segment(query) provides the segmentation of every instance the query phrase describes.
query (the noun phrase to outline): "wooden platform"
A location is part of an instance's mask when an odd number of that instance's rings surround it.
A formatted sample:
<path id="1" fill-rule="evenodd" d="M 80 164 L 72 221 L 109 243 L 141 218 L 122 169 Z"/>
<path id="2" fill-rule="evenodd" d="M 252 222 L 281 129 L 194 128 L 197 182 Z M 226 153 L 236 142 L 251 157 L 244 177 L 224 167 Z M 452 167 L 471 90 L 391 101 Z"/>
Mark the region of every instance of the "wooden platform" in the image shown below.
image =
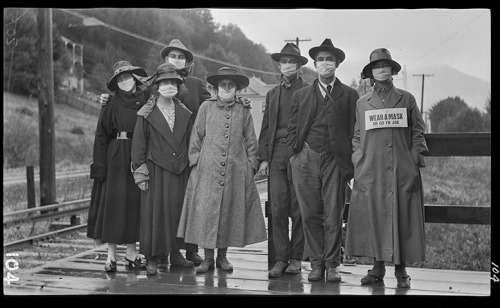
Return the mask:
<path id="1" fill-rule="evenodd" d="M 268 279 L 267 253 L 267 241 L 242 248 L 229 248 L 228 258 L 234 266 L 234 270 L 231 274 L 219 269 L 207 274 L 196 274 L 194 268 L 190 269 L 179 268 L 168 265 L 161 265 L 158 276 L 147 276 L 144 269 L 129 269 L 124 263 L 125 246 L 118 246 L 118 272 L 110 274 L 103 272 L 107 247 L 103 245 L 77 255 L 28 270 L 19 270 L 17 276 L 19 280 L 8 285 L 4 280 L 4 295 L 70 295 L 93 294 L 192 294 L 271 295 L 441 295 L 490 296 L 490 278 L 488 272 L 478 272 L 409 268 L 408 271 L 412 278 L 412 287 L 408 290 L 397 288 L 392 266 L 387 268 L 387 275 L 384 282 L 385 286 L 360 286 L 360 280 L 370 267 L 366 265 L 340 266 L 343 281 L 339 283 L 332 283 L 324 281 L 310 282 L 306 278 L 310 270 L 310 263 L 304 262 L 301 274 L 287 275 L 273 279 Z"/>

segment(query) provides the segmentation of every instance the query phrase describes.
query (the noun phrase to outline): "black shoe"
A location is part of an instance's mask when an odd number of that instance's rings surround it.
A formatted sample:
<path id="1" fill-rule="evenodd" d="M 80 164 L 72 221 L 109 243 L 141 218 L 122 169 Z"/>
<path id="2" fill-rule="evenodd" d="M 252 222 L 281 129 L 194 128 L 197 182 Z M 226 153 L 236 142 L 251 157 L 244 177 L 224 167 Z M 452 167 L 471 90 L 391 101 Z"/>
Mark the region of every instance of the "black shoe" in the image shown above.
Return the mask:
<path id="1" fill-rule="evenodd" d="M 112 260 L 108 262 L 106 262 L 105 267 L 105 271 L 108 272 L 116 272 L 117 268 L 116 261 Z"/>
<path id="2" fill-rule="evenodd" d="M 214 270 L 214 264 L 215 262 L 213 258 L 205 258 L 200 265 L 196 269 L 196 273 L 205 273 L 209 271 L 210 270 Z"/>
<path id="3" fill-rule="evenodd" d="M 324 277 L 325 269 L 323 266 L 319 266 L 314 268 L 313 268 L 311 272 L 309 273 L 308 278 L 309 281 L 315 281 L 322 280 Z"/>
<path id="4" fill-rule="evenodd" d="M 138 254 L 135 259 L 136 260 L 131 260 L 126 257 L 125 258 L 129 267 L 142 268 L 146 267 L 147 263 L 147 261 L 145 258 L 141 258 L 139 254 Z"/>
<path id="5" fill-rule="evenodd" d="M 203 260 L 204 259 L 200 257 L 197 252 L 186 251 L 186 260 L 191 261 L 193 262 L 195 266 L 197 266 L 201 264 Z"/>

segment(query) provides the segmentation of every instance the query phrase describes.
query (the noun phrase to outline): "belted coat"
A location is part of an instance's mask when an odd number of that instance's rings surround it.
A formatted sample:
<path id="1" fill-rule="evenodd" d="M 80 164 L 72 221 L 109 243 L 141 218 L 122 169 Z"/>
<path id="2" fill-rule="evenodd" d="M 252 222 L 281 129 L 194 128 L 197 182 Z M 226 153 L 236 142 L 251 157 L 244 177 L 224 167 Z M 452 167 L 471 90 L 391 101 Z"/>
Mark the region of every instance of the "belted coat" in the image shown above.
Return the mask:
<path id="1" fill-rule="evenodd" d="M 423 153 L 428 150 L 424 136 L 425 126 L 414 97 L 411 93 L 393 86 L 385 103 L 381 99 L 376 91 L 372 90 L 357 101 L 355 130 L 352 142 L 354 152 L 352 158 L 355 169 L 353 190 L 351 195 L 346 238 L 346 255 L 375 257 L 377 261 L 388 261 L 397 264 L 401 262 L 417 262 L 425 260 L 425 237 L 423 192 L 419 167 L 425 166 Z M 406 108 L 408 127 L 386 127 L 367 130 L 365 115 L 367 111 L 378 110 L 388 108 Z"/>
<path id="2" fill-rule="evenodd" d="M 238 100 L 229 103 L 224 103 L 214 97 L 206 101 L 201 105 L 194 125 L 189 147 L 189 164 L 192 168 L 186 192 L 177 235 L 183 238 L 186 243 L 196 244 L 200 247 L 209 249 L 230 247 L 243 247 L 250 244 L 265 241 L 267 237 L 259 194 L 253 177 L 259 166 L 257 141 L 250 109 Z"/>

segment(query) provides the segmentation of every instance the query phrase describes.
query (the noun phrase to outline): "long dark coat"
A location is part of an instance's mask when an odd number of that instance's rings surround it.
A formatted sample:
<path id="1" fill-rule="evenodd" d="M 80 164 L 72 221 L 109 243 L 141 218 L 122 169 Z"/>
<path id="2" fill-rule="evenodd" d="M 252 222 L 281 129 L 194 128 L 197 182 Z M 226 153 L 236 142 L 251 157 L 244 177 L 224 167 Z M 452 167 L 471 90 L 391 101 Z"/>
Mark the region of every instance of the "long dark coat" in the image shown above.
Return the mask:
<path id="1" fill-rule="evenodd" d="M 392 87 L 385 105 L 375 91 L 371 91 L 357 101 L 355 133 L 352 143 L 354 152 L 352 158 L 355 167 L 354 184 L 350 202 L 346 240 L 346 255 L 375 257 L 377 261 L 388 261 L 397 264 L 404 262 L 417 262 L 425 260 L 425 240 L 423 192 L 419 168 L 425 166 L 423 153 L 428 150 L 424 137 L 424 123 L 412 93 Z M 408 127 L 400 127 L 382 128 L 366 130 L 365 115 L 366 111 L 387 108 L 406 108 L 408 117 Z"/>
<path id="2" fill-rule="evenodd" d="M 191 111 L 178 100 L 174 98 L 175 108 L 175 119 L 173 132 L 156 104 L 157 96 L 152 96 L 146 105 L 139 110 L 137 122 L 134 133 L 134 140 L 132 146 L 132 167 L 137 184 L 148 179 L 148 191 L 141 191 L 142 203 L 141 213 L 140 246 L 141 253 L 148 258 L 155 256 L 163 256 L 175 250 L 179 249 L 182 244 L 176 237 L 184 196 L 189 175 L 188 164 L 188 145 L 193 123 Z"/>
<path id="3" fill-rule="evenodd" d="M 345 85 L 336 77 L 332 90 L 331 95 L 334 100 L 333 104 L 328 104 L 325 115 L 328 127 L 329 137 L 333 155 L 339 165 L 341 174 L 345 182 L 349 181 L 353 176 L 354 171 L 351 159 L 352 151 L 351 142 L 354 130 L 355 116 L 355 105 L 359 96 L 354 89 Z M 317 104 L 317 91 L 320 91 L 318 87 L 319 80 L 317 78 L 312 84 L 294 92 L 292 99 L 292 110 L 289 125 L 287 131 L 287 145 L 289 157 L 301 151 L 306 137 L 313 122 Z"/>
<path id="4" fill-rule="evenodd" d="M 128 94 L 119 89 L 106 106 L 101 108 L 94 141 L 93 160 L 91 166 L 90 177 L 94 180 L 88 217 L 87 236 L 101 241 L 119 244 L 134 243 L 139 240 L 139 225 L 140 191 L 136 184 L 130 171 L 130 158 L 132 139 L 111 139 L 112 132 L 133 132 L 135 127 L 138 109 L 148 100 L 149 91 L 138 91 L 133 94 Z"/>
<path id="5" fill-rule="evenodd" d="M 261 204 L 254 178 L 254 174 L 259 167 L 258 154 L 258 146 L 250 109 L 238 101 L 227 104 L 215 99 L 209 99 L 202 104 L 195 122 L 189 146 L 189 163 L 192 168 L 184 201 L 178 232 L 178 237 L 183 237 L 185 242 L 196 244 L 201 247 L 210 249 L 231 247 L 243 247 L 250 244 L 265 241 L 267 237 Z"/>

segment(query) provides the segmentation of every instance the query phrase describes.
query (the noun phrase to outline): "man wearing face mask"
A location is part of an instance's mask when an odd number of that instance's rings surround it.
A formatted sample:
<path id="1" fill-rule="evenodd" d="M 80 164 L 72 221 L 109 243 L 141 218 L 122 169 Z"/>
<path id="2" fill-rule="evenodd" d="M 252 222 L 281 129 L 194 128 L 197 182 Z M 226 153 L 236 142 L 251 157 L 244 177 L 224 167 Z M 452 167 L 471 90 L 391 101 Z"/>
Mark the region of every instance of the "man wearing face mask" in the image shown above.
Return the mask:
<path id="1" fill-rule="evenodd" d="M 319 76 L 311 85 L 295 91 L 292 97 L 292 109 L 287 132 L 287 143 L 292 171 L 293 185 L 296 192 L 303 223 L 303 227 L 312 269 L 308 276 L 309 281 L 323 280 L 326 267 L 326 280 L 332 282 L 342 282 L 338 267 L 340 263 L 342 235 L 342 220 L 347 182 L 353 178 L 353 166 L 351 162 L 351 141 L 353 133 L 355 117 L 355 106 L 358 96 L 356 90 L 342 83 L 335 75 L 335 71 L 345 58 L 344 52 L 333 45 L 330 39 L 325 39 L 321 45 L 310 49 L 309 54 L 313 60 Z"/>
<path id="2" fill-rule="evenodd" d="M 346 255 L 374 257 L 374 266 L 360 281 L 365 285 L 382 284 L 386 272 L 385 262 L 395 263 L 395 273 L 398 288 L 410 288 L 410 278 L 406 271 L 405 262 L 423 262 L 425 258 L 425 240 L 423 191 L 420 173 L 420 168 L 425 166 L 423 154 L 428 151 L 424 135 L 425 125 L 414 97 L 411 93 L 395 87 L 392 80 L 392 75 L 396 75 L 402 68 L 394 59 L 386 48 L 379 48 L 370 53 L 370 63 L 365 66 L 362 72 L 362 78 L 374 78 L 375 84 L 371 91 L 358 100 L 356 108 L 356 121 L 354 135 L 352 142 L 354 152 L 352 158 L 355 168 L 354 181 L 350 204 L 346 240 Z"/>
<path id="3" fill-rule="evenodd" d="M 266 104 L 259 139 L 259 156 L 261 160 L 259 171 L 269 177 L 269 197 L 271 202 L 275 261 L 274 267 L 269 271 L 269 278 L 280 277 L 283 273 L 292 274 L 300 273 L 304 250 L 304 237 L 299 207 L 292 183 L 290 166 L 287 153 L 286 142 L 286 135 L 291 109 L 292 94 L 297 90 L 310 84 L 301 78 L 298 73 L 301 66 L 307 64 L 308 59 L 300 55 L 300 50 L 294 43 L 287 43 L 279 53 L 272 53 L 271 58 L 278 63 L 281 71 L 280 84 L 269 91 L 266 96 Z M 289 216 L 292 220 L 292 233 L 290 239 L 289 232 Z"/>

